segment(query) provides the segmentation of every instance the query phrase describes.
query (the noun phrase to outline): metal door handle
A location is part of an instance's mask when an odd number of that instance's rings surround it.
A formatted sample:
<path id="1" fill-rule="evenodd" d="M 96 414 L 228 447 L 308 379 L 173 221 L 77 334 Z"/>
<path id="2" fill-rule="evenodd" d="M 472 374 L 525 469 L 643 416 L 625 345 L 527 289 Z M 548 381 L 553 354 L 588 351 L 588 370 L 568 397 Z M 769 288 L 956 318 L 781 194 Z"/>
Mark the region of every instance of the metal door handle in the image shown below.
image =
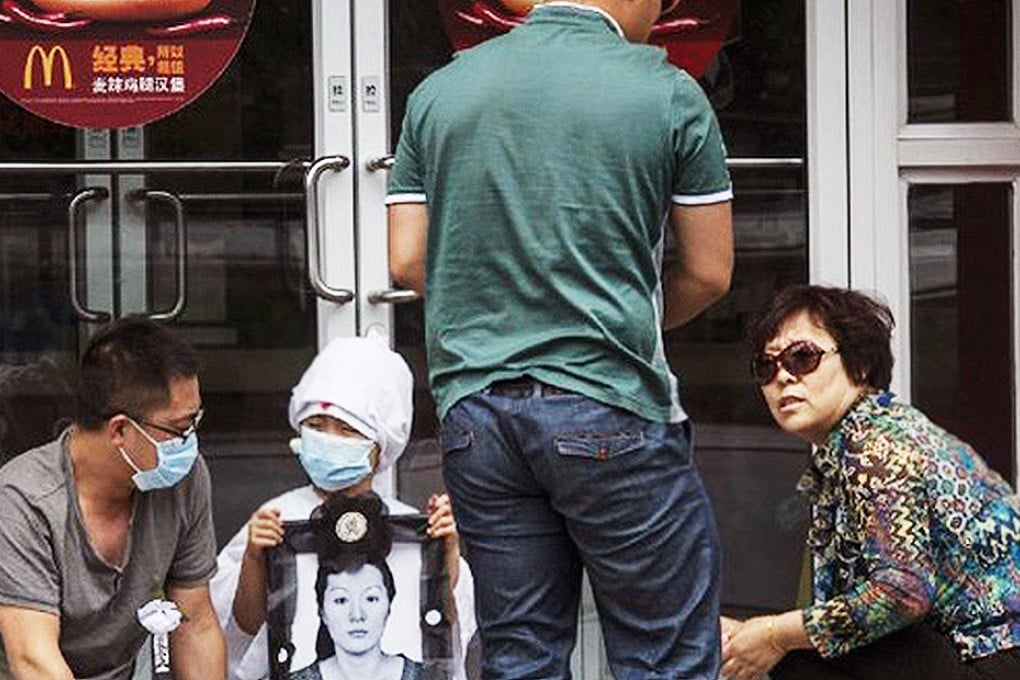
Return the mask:
<path id="1" fill-rule="evenodd" d="M 330 156 L 318 159 L 312 163 L 305 178 L 306 192 L 306 241 L 309 282 L 315 293 L 325 300 L 338 304 L 345 304 L 351 302 L 355 296 L 352 290 L 332 288 L 323 280 L 319 263 L 319 242 L 320 232 L 318 216 L 318 182 L 321 175 L 328 169 L 338 173 L 350 166 L 349 158 L 341 156 Z"/>
<path id="2" fill-rule="evenodd" d="M 386 155 L 381 157 L 369 159 L 366 163 L 366 169 L 372 172 L 383 170 L 390 170 L 394 167 L 395 161 L 395 157 L 392 155 Z"/>
<path id="3" fill-rule="evenodd" d="M 110 321 L 112 317 L 111 313 L 89 309 L 79 300 L 77 257 L 77 215 L 79 206 L 88 201 L 109 199 L 109 192 L 105 187 L 84 188 L 73 196 L 68 207 L 68 230 L 67 234 L 69 294 L 71 304 L 77 317 L 85 322 L 104 323 Z"/>
<path id="4" fill-rule="evenodd" d="M 177 318 L 186 306 L 187 243 L 185 221 L 183 204 L 179 197 L 169 192 L 158 190 L 141 189 L 131 193 L 129 197 L 132 201 L 145 202 L 149 200 L 167 203 L 173 209 L 175 218 L 175 230 L 177 250 L 176 275 L 177 284 L 176 289 L 176 299 L 174 304 L 169 310 L 149 312 L 144 315 L 152 321 L 167 321 Z"/>
<path id="5" fill-rule="evenodd" d="M 234 161 L 224 160 L 222 161 L 81 161 L 59 162 L 0 162 L 0 174 L 107 174 L 114 175 L 133 174 L 201 172 L 206 173 L 211 172 L 220 173 L 237 172 L 254 173 L 277 172 L 295 164 L 304 165 L 306 161 Z"/>
<path id="6" fill-rule="evenodd" d="M 371 304 L 404 304 L 418 300 L 420 297 L 415 291 L 406 289 L 386 289 L 388 290 L 375 291 L 368 293 L 368 299 Z"/>

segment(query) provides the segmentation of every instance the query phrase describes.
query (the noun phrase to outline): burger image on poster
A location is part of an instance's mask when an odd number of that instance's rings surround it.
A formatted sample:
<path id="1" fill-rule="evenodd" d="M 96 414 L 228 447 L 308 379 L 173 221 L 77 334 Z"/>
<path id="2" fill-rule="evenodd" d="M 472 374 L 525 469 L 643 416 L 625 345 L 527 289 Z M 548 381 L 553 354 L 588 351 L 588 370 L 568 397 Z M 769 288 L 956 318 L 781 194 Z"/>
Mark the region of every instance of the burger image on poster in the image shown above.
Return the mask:
<path id="1" fill-rule="evenodd" d="M 502 0 L 502 4 L 510 10 L 521 15 L 528 13 L 536 3 L 536 0 Z"/>
<path id="2" fill-rule="evenodd" d="M 95 20 L 128 22 L 143 21 L 160 21 L 185 17 L 196 13 L 206 8 L 213 0 L 32 0 L 33 4 L 46 11 L 57 14 L 62 13 Z"/>

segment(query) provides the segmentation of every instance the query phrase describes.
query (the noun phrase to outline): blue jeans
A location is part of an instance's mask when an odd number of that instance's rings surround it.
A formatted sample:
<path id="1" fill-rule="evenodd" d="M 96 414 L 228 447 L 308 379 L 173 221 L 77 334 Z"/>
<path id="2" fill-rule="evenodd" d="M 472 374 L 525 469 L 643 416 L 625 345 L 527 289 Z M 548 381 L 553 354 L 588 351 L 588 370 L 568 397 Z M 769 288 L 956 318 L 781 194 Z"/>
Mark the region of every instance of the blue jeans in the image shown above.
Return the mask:
<path id="1" fill-rule="evenodd" d="M 475 580 L 476 613 L 481 633 L 483 678 L 570 678 L 569 659 L 575 640 L 583 567 L 592 585 L 611 669 L 616 680 L 669 678 L 716 680 L 719 668 L 719 547 L 712 509 L 692 459 L 688 424 L 660 424 L 582 396 L 533 383 L 515 393 L 497 392 L 498 385 L 459 401 L 443 419 L 442 435 L 444 479 L 453 499 L 455 515 Z"/>

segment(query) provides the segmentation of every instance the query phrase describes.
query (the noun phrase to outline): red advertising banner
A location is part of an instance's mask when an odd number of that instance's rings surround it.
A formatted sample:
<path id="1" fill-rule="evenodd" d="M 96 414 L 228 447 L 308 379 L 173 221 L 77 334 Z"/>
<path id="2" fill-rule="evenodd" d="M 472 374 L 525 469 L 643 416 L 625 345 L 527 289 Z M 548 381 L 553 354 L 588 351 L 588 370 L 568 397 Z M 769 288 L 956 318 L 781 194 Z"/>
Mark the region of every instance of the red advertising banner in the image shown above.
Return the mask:
<path id="1" fill-rule="evenodd" d="M 237 52 L 253 14 L 255 0 L 0 0 L 0 90 L 19 105 L 41 117 L 69 126 L 85 128 L 114 128 L 141 125 L 172 114 L 198 97 L 222 74 Z"/>
<path id="2" fill-rule="evenodd" d="M 721 47 L 732 38 L 733 26 L 740 0 L 663 0 L 663 12 L 653 27 L 648 43 L 665 48 L 670 62 L 686 70 L 694 77 L 701 77 Z M 508 31 L 521 24 L 535 4 L 535 0 L 439 0 L 444 26 L 455 50 L 467 49 L 490 38 Z"/>

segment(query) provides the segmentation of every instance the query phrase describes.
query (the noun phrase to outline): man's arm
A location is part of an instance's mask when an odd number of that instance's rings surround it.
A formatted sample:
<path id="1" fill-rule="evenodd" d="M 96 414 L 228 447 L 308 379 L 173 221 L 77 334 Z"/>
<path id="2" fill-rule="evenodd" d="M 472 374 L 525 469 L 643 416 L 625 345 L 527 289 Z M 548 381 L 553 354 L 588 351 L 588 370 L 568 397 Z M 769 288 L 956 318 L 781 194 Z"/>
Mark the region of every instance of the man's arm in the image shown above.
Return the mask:
<path id="1" fill-rule="evenodd" d="M 729 289 L 733 265 L 733 233 L 730 201 L 707 205 L 672 205 L 669 221 L 675 240 L 678 257 L 666 267 L 663 275 L 664 315 L 663 327 L 669 329 L 688 322 L 725 294 Z"/>
<path id="2" fill-rule="evenodd" d="M 8 662 L 15 680 L 73 680 L 73 675 L 59 648 L 60 619 L 56 614 L 14 606 L 0 605 L 0 636 L 2 636 Z"/>
<path id="3" fill-rule="evenodd" d="M 226 675 L 226 654 L 224 637 L 210 599 L 208 585 L 192 587 L 175 586 L 167 589 L 168 598 L 176 603 L 184 618 L 179 627 L 170 634 L 170 658 L 175 680 L 222 680 Z"/>
<path id="4" fill-rule="evenodd" d="M 424 203 L 402 203 L 389 205 L 388 212 L 389 256 L 390 275 L 393 281 L 400 286 L 411 289 L 423 296 L 425 287 L 425 259 L 429 221 L 428 206 Z"/>

